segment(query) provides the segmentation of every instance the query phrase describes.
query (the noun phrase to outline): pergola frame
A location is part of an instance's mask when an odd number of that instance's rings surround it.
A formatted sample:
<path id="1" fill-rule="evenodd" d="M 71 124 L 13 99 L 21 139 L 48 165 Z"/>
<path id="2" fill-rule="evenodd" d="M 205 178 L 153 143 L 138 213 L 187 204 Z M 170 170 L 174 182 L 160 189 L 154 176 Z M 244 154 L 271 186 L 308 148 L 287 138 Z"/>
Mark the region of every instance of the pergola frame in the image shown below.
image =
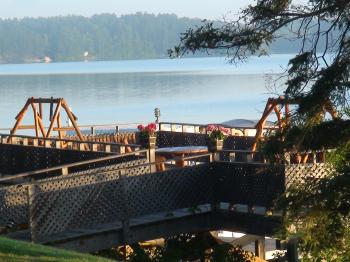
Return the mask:
<path id="1" fill-rule="evenodd" d="M 288 99 L 282 96 L 276 98 L 270 98 L 268 99 L 262 116 L 258 122 L 255 127 L 256 129 L 255 141 L 251 150 L 256 152 L 257 144 L 262 135 L 268 116 L 274 111 L 277 117 L 277 121 L 278 129 L 282 132 L 290 120 L 290 105 L 299 105 L 299 100 L 293 99 Z M 335 108 L 329 100 L 323 107 L 324 111 L 329 113 L 333 119 L 337 118 L 337 113 Z"/>
<path id="2" fill-rule="evenodd" d="M 14 127 L 10 130 L 10 135 L 14 135 L 17 130 L 24 129 L 34 129 L 36 137 L 50 138 L 52 131 L 58 131 L 59 137 L 61 140 L 64 136 L 66 131 L 75 131 L 80 140 L 83 142 L 84 138 L 76 122 L 77 118 L 71 111 L 66 101 L 62 98 L 36 98 L 30 97 L 27 101 L 24 106 L 15 118 L 16 120 Z M 29 107 L 31 107 L 33 111 L 34 121 L 34 125 L 20 125 Z M 50 113 L 49 117 L 50 125 L 46 131 L 43 122 L 43 104 L 50 104 Z M 62 127 L 61 117 L 61 113 L 62 109 L 65 111 L 69 119 L 73 126 L 71 127 Z M 55 124 L 57 125 L 55 128 Z"/>

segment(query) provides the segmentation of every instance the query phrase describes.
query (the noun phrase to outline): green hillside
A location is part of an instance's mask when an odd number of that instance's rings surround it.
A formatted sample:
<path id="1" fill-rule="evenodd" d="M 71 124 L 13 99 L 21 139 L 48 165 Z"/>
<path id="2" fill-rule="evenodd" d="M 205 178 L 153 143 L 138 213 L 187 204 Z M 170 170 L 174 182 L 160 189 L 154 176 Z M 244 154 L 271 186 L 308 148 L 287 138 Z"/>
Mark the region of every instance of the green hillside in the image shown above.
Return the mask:
<path id="1" fill-rule="evenodd" d="M 103 262 L 112 261 L 110 260 L 99 257 L 77 253 L 50 247 L 19 241 L 9 239 L 0 237 L 0 261 L 13 262 L 24 262 L 31 261 L 36 262 L 45 261 L 72 261 Z"/>

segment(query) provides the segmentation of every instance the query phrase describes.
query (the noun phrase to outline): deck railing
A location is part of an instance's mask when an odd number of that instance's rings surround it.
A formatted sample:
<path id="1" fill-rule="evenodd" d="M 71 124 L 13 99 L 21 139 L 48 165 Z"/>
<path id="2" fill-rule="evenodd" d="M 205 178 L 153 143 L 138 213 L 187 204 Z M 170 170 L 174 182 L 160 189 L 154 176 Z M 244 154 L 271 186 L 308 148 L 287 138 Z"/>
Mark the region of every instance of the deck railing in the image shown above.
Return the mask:
<path id="1" fill-rule="evenodd" d="M 32 136 L 18 135 L 0 134 L 0 142 L 3 144 L 14 144 L 28 146 L 37 146 L 49 148 L 72 149 L 82 151 L 95 151 L 115 153 L 122 154 L 126 152 L 126 148 L 129 148 L 133 151 L 137 151 L 141 146 L 137 144 L 128 144 L 112 142 L 86 141 L 71 139 L 49 138 L 44 138 Z"/>
<path id="2" fill-rule="evenodd" d="M 158 125 L 158 129 L 161 131 L 181 132 L 184 133 L 207 134 L 207 125 L 201 124 L 186 123 L 170 122 L 160 122 Z M 219 124 L 222 126 L 229 129 L 230 130 L 232 135 L 245 136 L 254 136 L 255 134 L 256 129 L 255 127 L 251 127 L 237 126 L 237 127 Z M 277 129 L 277 127 L 265 127 L 264 130 L 272 130 Z"/>

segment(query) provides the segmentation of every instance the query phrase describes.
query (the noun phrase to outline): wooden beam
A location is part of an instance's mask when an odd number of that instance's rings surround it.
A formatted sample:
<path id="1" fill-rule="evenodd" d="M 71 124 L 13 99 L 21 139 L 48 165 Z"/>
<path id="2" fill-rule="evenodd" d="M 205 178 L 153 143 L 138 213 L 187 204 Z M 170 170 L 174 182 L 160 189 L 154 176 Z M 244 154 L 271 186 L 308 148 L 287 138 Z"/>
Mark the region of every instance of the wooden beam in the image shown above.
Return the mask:
<path id="1" fill-rule="evenodd" d="M 17 121 L 21 116 L 22 118 L 27 109 L 30 104 L 30 99 L 28 99 L 26 103 L 19 113 L 17 115 L 15 118 Z"/>
<path id="2" fill-rule="evenodd" d="M 59 111 L 57 118 L 57 127 L 60 128 L 62 127 L 61 119 L 61 115 Z M 59 138 L 61 139 L 65 136 L 65 132 L 59 131 L 61 130 L 58 130 Z M 62 144 L 61 145 L 62 147 Z"/>
<path id="3" fill-rule="evenodd" d="M 38 123 L 37 112 L 35 104 L 32 101 L 31 104 L 33 111 L 34 117 L 35 131 L 36 137 L 39 137 L 39 128 Z"/>
<path id="4" fill-rule="evenodd" d="M 60 111 L 62 105 L 62 101 L 59 101 L 57 105 L 53 116 L 50 123 L 49 129 L 48 129 L 46 137 L 50 137 L 50 135 L 53 129 L 54 124 Z"/>
<path id="5" fill-rule="evenodd" d="M 54 126 L 53 131 L 75 131 L 75 128 L 73 127 L 55 127 Z"/>
<path id="6" fill-rule="evenodd" d="M 21 125 L 23 126 L 18 126 L 17 129 L 20 130 L 25 130 L 28 129 L 26 130 L 33 129 L 36 127 L 33 125 Z"/>
<path id="7" fill-rule="evenodd" d="M 290 120 L 290 113 L 289 104 L 287 101 L 285 104 L 285 117 L 286 121 L 285 119 L 285 124 L 288 125 Z"/>
<path id="8" fill-rule="evenodd" d="M 280 108 L 279 105 L 276 104 L 274 107 L 274 110 L 276 114 L 278 122 L 278 125 L 281 132 L 282 130 L 282 129 L 284 125 L 282 121 L 283 121 L 282 117 L 282 113 Z"/>
<path id="9" fill-rule="evenodd" d="M 64 99 L 62 99 L 62 106 L 65 110 L 67 114 L 69 119 L 71 120 L 72 124 L 75 129 L 76 132 L 78 136 L 81 141 L 84 141 L 84 138 L 78 126 L 72 113 L 71 112 L 71 111 L 67 105 Z"/>
<path id="10" fill-rule="evenodd" d="M 39 106 L 39 115 L 42 120 L 43 117 L 43 111 L 42 104 L 40 101 Z"/>
<path id="11" fill-rule="evenodd" d="M 274 108 L 274 106 L 277 104 L 273 102 L 269 102 L 272 100 L 270 99 L 268 99 L 268 101 L 265 107 L 265 109 L 261 118 L 256 125 L 256 130 L 255 141 L 252 147 L 252 151 L 256 151 L 257 143 L 261 136 L 266 122 L 267 118 Z"/>
<path id="12" fill-rule="evenodd" d="M 37 116 L 37 117 L 40 130 L 44 138 L 46 137 L 46 134 L 44 125 L 42 119 L 40 115 Z"/>
<path id="13" fill-rule="evenodd" d="M 16 117 L 16 121 L 14 126 L 12 129 L 11 128 L 10 135 L 14 135 L 18 128 L 18 127 L 20 124 L 30 104 L 30 99 L 28 99 L 26 103 L 23 108 L 22 108 L 20 112 Z M 7 140 L 7 142 L 8 144 L 11 140 L 11 136 L 9 136 Z"/>
<path id="14" fill-rule="evenodd" d="M 30 100 L 34 103 L 59 103 L 57 102 L 61 101 L 62 98 L 33 98 Z"/>

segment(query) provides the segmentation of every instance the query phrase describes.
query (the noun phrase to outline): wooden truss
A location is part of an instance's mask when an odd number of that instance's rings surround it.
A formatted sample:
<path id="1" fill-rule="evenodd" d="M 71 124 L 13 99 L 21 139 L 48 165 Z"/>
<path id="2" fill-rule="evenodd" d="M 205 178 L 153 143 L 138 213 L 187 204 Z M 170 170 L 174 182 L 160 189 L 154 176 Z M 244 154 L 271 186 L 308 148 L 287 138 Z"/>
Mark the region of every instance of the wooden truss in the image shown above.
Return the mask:
<path id="1" fill-rule="evenodd" d="M 24 106 L 21 110 L 16 117 L 16 122 L 10 133 L 11 135 L 15 134 L 17 130 L 24 129 L 34 129 L 36 137 L 50 138 L 52 131 L 57 131 L 61 140 L 64 136 L 66 131 L 75 131 L 80 140 L 84 141 L 84 139 L 76 122 L 77 118 L 71 111 L 66 101 L 62 98 L 32 98 L 34 97 L 28 99 Z M 29 107 L 31 107 L 33 111 L 34 121 L 34 125 L 20 125 Z M 46 131 L 43 122 L 43 104 L 49 104 L 50 109 L 49 120 L 50 124 Z M 65 111 L 71 123 L 72 123 L 72 127 L 63 127 L 61 120 L 61 113 L 62 109 Z"/>
<path id="2" fill-rule="evenodd" d="M 257 144 L 259 140 L 262 136 L 268 116 L 273 112 L 275 112 L 277 119 L 277 127 L 281 132 L 286 126 L 290 120 L 290 105 L 299 105 L 299 101 L 297 100 L 288 99 L 282 96 L 278 98 L 269 98 L 265 107 L 263 114 L 261 118 L 256 125 L 256 130 L 255 141 L 253 145 L 252 151 L 256 151 Z M 337 114 L 336 110 L 330 101 L 324 105 L 324 111 L 329 113 L 333 119 L 337 118 Z"/>

